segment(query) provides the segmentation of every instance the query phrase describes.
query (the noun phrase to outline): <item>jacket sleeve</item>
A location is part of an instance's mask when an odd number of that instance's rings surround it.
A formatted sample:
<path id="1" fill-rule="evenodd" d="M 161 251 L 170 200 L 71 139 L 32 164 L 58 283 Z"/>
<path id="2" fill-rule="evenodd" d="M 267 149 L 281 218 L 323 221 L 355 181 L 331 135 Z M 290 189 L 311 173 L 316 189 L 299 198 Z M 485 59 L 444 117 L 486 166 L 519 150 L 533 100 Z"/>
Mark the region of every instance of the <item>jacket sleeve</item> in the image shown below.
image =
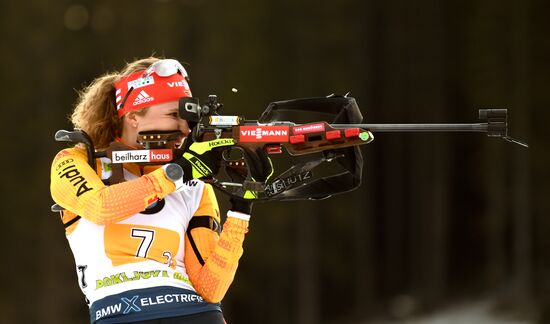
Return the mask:
<path id="1" fill-rule="evenodd" d="M 232 217 L 228 217 L 224 224 L 220 235 L 213 230 L 203 227 L 194 228 L 189 233 L 192 237 L 201 256 L 204 261 L 204 266 L 200 263 L 186 235 L 185 242 L 184 262 L 191 282 L 196 290 L 206 301 L 215 303 L 222 300 L 233 280 L 238 266 L 238 262 L 243 252 L 243 243 L 245 235 L 248 231 L 248 221 Z M 201 203 L 194 217 L 203 217 L 208 216 L 213 217 L 220 223 L 219 208 L 212 187 L 206 184 L 202 197 Z"/>
<path id="2" fill-rule="evenodd" d="M 137 179 L 109 186 L 104 185 L 94 169 L 88 165 L 85 151 L 77 148 L 64 149 L 56 155 L 51 167 L 51 176 L 50 189 L 53 200 L 62 207 L 94 223 L 105 225 L 123 220 L 143 210 L 153 202 L 164 197 L 175 190 L 175 185 L 164 176 L 164 172 L 161 168 Z"/>

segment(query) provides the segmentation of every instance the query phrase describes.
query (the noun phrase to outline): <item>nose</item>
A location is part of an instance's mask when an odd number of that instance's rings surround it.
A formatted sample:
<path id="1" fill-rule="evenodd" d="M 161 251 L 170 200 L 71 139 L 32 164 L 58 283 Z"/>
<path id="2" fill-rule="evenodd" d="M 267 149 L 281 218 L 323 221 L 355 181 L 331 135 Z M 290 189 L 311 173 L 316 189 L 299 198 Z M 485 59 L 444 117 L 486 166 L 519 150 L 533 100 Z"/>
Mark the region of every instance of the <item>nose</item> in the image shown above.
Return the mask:
<path id="1" fill-rule="evenodd" d="M 182 119 L 181 118 L 179 125 L 179 129 L 185 137 L 190 133 L 190 129 L 187 121 Z"/>

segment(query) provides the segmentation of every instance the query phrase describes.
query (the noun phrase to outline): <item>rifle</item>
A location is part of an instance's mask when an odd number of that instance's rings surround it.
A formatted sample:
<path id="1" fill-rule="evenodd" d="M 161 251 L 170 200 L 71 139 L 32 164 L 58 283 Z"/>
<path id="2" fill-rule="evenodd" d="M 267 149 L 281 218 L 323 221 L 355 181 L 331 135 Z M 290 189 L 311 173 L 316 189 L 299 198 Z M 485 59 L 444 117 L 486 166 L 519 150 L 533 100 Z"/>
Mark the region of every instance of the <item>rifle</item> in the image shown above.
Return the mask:
<path id="1" fill-rule="evenodd" d="M 507 135 L 507 109 L 479 109 L 479 123 L 448 124 L 362 124 L 363 118 L 354 98 L 345 96 L 336 96 L 279 101 L 269 104 L 258 120 L 248 120 L 241 116 L 219 115 L 222 106 L 216 95 L 209 95 L 206 105 L 200 106 L 198 98 L 181 98 L 179 102 L 179 115 L 191 125 L 193 141 L 232 138 L 237 143 L 223 152 L 222 168 L 229 169 L 241 175 L 244 180 L 240 182 L 225 177 L 220 173 L 204 180 L 225 194 L 242 197 L 245 191 L 250 190 L 257 193 L 255 200 L 271 201 L 317 199 L 327 198 L 332 195 L 354 190 L 361 184 L 362 166 L 362 156 L 359 146 L 370 143 L 374 138 L 373 133 L 382 132 L 484 132 L 490 137 L 498 137 L 525 147 L 528 145 Z M 109 185 L 124 181 L 122 163 L 133 163 L 149 165 L 168 163 L 182 155 L 182 149 L 166 149 L 165 144 L 178 137 L 179 132 L 141 132 L 138 136 L 138 141 L 144 148 L 137 150 L 127 147 L 123 143 L 114 142 L 105 150 L 95 150 L 92 142 L 87 134 L 80 130 L 71 131 L 59 130 L 55 135 L 55 140 L 86 144 L 89 164 L 95 168 L 95 159 L 104 158 L 111 162 L 112 170 Z M 244 150 L 255 153 L 256 149 L 262 149 L 271 156 L 282 155 L 289 168 L 262 183 L 253 182 L 243 154 Z M 305 122 L 291 122 L 289 116 L 310 120 Z M 314 114 L 321 116 L 312 123 L 310 116 Z M 292 158 L 308 158 L 295 162 Z M 332 166 L 338 166 L 341 171 L 334 172 L 337 168 Z M 323 169 L 327 163 L 332 167 Z M 276 164 L 274 170 L 279 171 Z"/>

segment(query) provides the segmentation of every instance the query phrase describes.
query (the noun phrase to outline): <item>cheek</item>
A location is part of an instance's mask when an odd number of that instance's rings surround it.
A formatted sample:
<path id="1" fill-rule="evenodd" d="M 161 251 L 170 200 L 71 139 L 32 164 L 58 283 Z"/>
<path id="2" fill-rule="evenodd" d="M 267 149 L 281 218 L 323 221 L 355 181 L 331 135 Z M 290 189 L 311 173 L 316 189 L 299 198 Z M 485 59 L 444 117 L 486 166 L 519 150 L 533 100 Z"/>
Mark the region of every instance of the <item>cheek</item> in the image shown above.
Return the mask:
<path id="1" fill-rule="evenodd" d="M 177 129 L 178 127 L 178 122 L 172 119 L 168 118 L 157 118 L 159 119 L 155 119 L 145 120 L 138 124 L 142 127 L 140 127 L 140 131 L 153 130 L 170 130 Z"/>

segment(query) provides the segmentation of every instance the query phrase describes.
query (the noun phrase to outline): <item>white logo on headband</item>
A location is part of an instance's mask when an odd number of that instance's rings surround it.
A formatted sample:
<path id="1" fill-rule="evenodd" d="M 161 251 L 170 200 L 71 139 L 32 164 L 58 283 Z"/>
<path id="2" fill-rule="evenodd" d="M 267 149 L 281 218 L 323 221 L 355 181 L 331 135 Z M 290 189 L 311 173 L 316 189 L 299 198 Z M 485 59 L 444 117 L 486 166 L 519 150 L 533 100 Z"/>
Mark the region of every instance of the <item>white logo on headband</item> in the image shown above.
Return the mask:
<path id="1" fill-rule="evenodd" d="M 170 88 L 177 87 L 183 87 L 187 89 L 188 87 L 187 82 L 181 81 L 177 81 L 179 82 L 167 82 L 167 84 Z"/>
<path id="2" fill-rule="evenodd" d="M 134 106 L 140 104 L 152 101 L 154 100 L 154 97 L 152 97 L 143 90 L 141 90 L 137 97 L 135 99 L 133 103 Z"/>
<path id="3" fill-rule="evenodd" d="M 154 80 L 153 76 L 147 76 L 145 77 L 136 79 L 127 83 L 128 89 L 129 89 L 133 87 L 135 89 L 146 86 L 151 85 L 155 83 Z"/>

